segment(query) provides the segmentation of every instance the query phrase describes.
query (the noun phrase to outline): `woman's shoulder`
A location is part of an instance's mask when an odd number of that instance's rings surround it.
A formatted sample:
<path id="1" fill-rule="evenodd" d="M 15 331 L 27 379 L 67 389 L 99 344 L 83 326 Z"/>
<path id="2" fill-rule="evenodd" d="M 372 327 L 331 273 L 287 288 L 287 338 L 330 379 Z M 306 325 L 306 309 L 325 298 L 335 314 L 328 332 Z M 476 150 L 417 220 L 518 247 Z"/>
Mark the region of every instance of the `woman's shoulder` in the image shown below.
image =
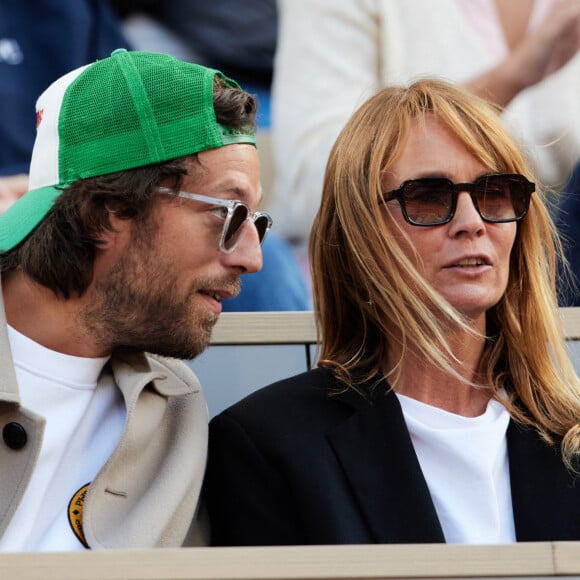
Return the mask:
<path id="1" fill-rule="evenodd" d="M 273 412 L 279 410 L 315 405 L 316 403 L 328 401 L 332 393 L 339 390 L 341 385 L 334 377 L 330 369 L 322 368 L 317 368 L 281 380 L 258 389 L 227 409 L 225 413 L 234 414 L 246 414 L 254 410 Z M 342 385 L 343 389 L 347 387 Z"/>
<path id="2" fill-rule="evenodd" d="M 357 410 L 372 403 L 377 394 L 373 390 L 377 383 L 376 378 L 356 388 L 337 378 L 330 368 L 317 368 L 276 382 L 255 391 L 230 407 L 214 418 L 213 422 L 233 420 L 241 425 L 254 425 L 264 431 L 270 423 L 274 430 L 282 425 L 299 423 L 306 428 L 310 424 L 315 429 L 324 425 L 328 426 L 349 417 Z M 377 390 L 384 393 L 384 387 Z"/>

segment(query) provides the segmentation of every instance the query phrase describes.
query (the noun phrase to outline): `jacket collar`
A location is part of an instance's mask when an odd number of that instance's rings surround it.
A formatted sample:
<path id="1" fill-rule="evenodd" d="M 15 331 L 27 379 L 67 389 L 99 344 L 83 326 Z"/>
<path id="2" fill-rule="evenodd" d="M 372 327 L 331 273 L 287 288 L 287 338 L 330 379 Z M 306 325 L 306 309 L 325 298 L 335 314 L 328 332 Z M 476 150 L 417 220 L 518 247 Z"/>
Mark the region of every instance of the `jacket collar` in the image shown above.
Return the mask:
<path id="1" fill-rule="evenodd" d="M 180 374 L 181 368 L 177 365 L 168 366 L 167 360 L 159 356 L 126 349 L 120 349 L 112 354 L 111 363 L 115 381 L 122 393 L 129 408 L 145 387 L 150 389 L 165 397 L 183 395 L 201 392 L 201 386 L 196 377 L 186 369 Z"/>
<path id="2" fill-rule="evenodd" d="M 20 400 L 18 387 L 8 335 L 7 322 L 3 298 L 1 280 L 0 275 L 0 370 L 0 400 L 19 404 Z"/>
<path id="3" fill-rule="evenodd" d="M 361 386 L 360 394 L 350 388 L 335 396 L 356 411 L 351 417 L 328 433 L 329 441 L 336 454 L 376 543 L 433 543 L 444 542 L 444 536 L 432 501 L 409 435 L 398 400 L 383 377 L 376 376 Z"/>

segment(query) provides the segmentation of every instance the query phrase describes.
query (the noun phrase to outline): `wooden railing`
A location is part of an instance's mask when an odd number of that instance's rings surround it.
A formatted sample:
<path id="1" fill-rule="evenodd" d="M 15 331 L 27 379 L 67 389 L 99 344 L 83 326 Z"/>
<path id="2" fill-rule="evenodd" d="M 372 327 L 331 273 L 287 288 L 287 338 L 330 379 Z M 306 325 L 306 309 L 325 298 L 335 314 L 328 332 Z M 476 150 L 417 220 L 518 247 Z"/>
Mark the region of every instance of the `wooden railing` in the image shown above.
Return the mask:
<path id="1" fill-rule="evenodd" d="M 217 345 L 254 344 L 311 344 L 316 342 L 316 330 L 312 311 L 304 311 L 302 312 L 253 312 L 226 313 L 222 314 L 212 336 L 212 344 Z M 580 340 L 580 307 L 575 308 L 560 308 L 565 334 L 568 340 Z"/>
<path id="2" fill-rule="evenodd" d="M 109 551 L 29 554 L 0 554 L 0 578 L 7 580 L 235 580 L 332 580 L 422 579 L 465 578 L 544 578 L 559 577 L 580 578 L 580 542 L 542 542 L 493 546 L 435 545 L 370 545 L 245 548 L 190 548 L 135 551 L 113 550 Z"/>

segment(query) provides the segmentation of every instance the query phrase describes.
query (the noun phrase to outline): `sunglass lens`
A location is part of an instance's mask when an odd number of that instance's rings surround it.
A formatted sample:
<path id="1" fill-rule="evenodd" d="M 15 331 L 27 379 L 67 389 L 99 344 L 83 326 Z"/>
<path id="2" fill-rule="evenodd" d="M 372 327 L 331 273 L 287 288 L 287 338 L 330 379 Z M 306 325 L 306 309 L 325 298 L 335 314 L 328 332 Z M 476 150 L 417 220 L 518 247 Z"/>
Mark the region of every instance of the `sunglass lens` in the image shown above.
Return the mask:
<path id="1" fill-rule="evenodd" d="M 224 238 L 224 248 L 227 250 L 231 250 L 235 245 L 239 237 L 241 228 L 247 219 L 249 210 L 245 205 L 239 204 L 234 207 Z"/>
<path id="2" fill-rule="evenodd" d="M 522 176 L 515 176 L 511 178 L 510 193 L 515 219 L 523 216 L 527 211 L 531 194 L 528 188 L 528 181 Z"/>
<path id="3" fill-rule="evenodd" d="M 452 209 L 453 199 L 453 185 L 449 180 L 445 179 L 434 178 L 432 179 L 420 179 L 408 181 L 404 187 L 404 201 L 405 209 L 409 219 L 413 222 L 420 225 L 432 225 L 444 223 L 449 217 Z"/>
<path id="4" fill-rule="evenodd" d="M 263 241 L 270 226 L 270 218 L 266 215 L 258 215 L 255 219 L 254 223 L 257 230 L 260 243 Z"/>
<path id="5" fill-rule="evenodd" d="M 525 182 L 520 176 L 497 175 L 485 177 L 478 181 L 476 187 L 477 203 L 482 216 L 486 219 L 494 221 L 509 221 L 520 218 L 526 212 L 527 200 L 528 196 Z"/>

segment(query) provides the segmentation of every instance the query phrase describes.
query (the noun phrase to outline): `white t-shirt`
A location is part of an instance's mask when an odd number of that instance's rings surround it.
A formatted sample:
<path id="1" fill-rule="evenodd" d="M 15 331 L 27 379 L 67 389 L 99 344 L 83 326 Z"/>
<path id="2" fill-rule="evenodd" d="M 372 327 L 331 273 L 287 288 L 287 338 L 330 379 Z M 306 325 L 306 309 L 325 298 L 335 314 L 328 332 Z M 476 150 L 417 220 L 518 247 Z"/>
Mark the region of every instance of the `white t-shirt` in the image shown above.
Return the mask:
<path id="1" fill-rule="evenodd" d="M 124 427 L 125 409 L 122 395 L 115 385 L 111 374 L 97 387 L 97 382 L 109 358 L 84 358 L 67 355 L 49 350 L 8 326 L 9 338 L 19 387 L 22 406 L 45 418 L 46 422 L 41 451 L 31 479 L 20 504 L 0 542 L 0 551 L 59 551 L 80 550 L 85 549 L 73 532 L 68 520 L 68 505 L 75 492 L 93 479 L 112 453 L 119 441 Z"/>
<path id="2" fill-rule="evenodd" d="M 473 418 L 457 415 L 426 404 L 406 396 L 397 394 L 412 441 L 438 515 L 447 543 L 478 544 L 499 544 L 516 542 L 512 508 L 506 433 L 510 417 L 504 405 L 491 399 L 484 414 Z"/>

